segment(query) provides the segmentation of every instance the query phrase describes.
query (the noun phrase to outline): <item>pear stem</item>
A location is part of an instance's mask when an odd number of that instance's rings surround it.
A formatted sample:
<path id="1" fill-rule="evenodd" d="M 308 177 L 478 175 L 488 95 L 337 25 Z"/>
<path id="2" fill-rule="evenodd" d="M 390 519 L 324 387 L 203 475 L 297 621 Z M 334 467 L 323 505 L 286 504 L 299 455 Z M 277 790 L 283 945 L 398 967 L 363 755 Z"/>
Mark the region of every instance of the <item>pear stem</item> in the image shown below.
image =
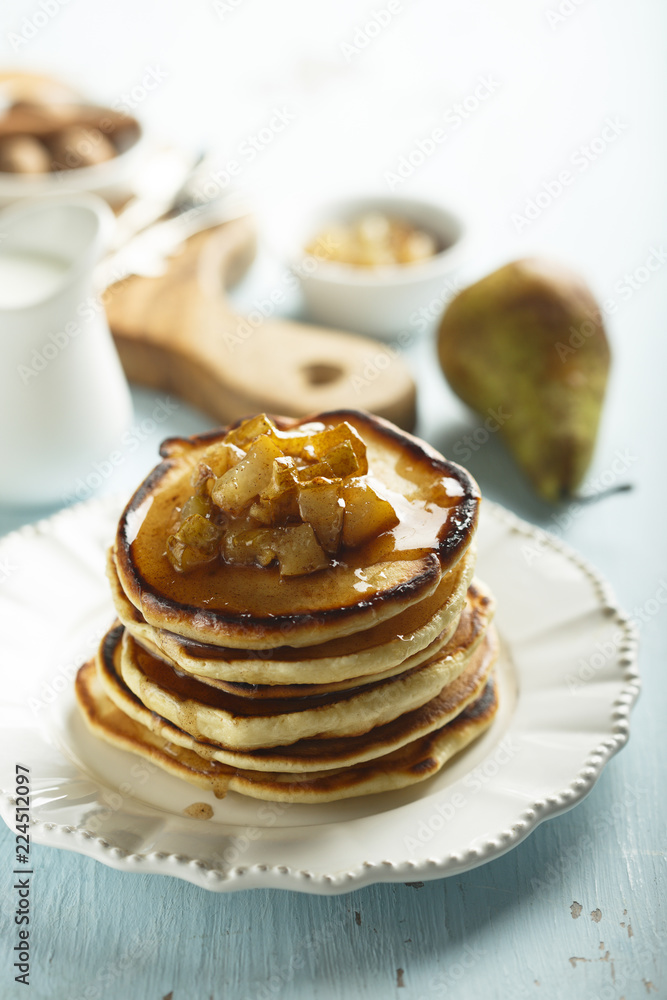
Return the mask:
<path id="1" fill-rule="evenodd" d="M 590 494 L 574 494 L 571 498 L 581 503 L 592 503 L 597 502 L 617 493 L 630 491 L 634 489 L 634 484 L 629 482 L 612 486 L 605 490 Z"/>

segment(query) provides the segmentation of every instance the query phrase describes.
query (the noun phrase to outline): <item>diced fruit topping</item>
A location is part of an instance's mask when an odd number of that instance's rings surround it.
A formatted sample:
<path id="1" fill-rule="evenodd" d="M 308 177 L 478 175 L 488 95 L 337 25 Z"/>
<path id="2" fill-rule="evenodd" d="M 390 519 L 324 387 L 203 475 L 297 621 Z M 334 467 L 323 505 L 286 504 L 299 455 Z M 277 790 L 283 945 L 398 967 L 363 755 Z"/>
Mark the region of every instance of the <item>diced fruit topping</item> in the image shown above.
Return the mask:
<path id="1" fill-rule="evenodd" d="M 304 523 L 308 523 L 313 529 L 319 543 L 327 554 L 335 554 L 339 547 L 343 525 L 344 502 L 341 496 L 341 482 L 317 477 L 304 484 L 299 491 L 298 501 L 299 513 Z"/>
<path id="2" fill-rule="evenodd" d="M 380 497 L 368 483 L 361 481 L 355 481 L 343 485 L 342 493 L 345 504 L 342 532 L 342 542 L 347 547 L 355 547 L 361 545 L 396 526 L 398 518 L 391 504 Z"/>
<path id="3" fill-rule="evenodd" d="M 365 442 L 347 421 L 326 429 L 319 425 L 294 432 L 282 431 L 264 414 L 243 422 L 205 452 L 192 477 L 193 494 L 178 512 L 177 530 L 167 538 L 167 554 L 173 566 L 182 573 L 220 558 L 231 564 L 268 566 L 276 562 L 282 576 L 304 575 L 326 568 L 342 547 L 358 547 L 399 523 L 393 507 L 367 482 L 368 465 Z"/>
<path id="4" fill-rule="evenodd" d="M 283 456 L 281 450 L 268 435 L 262 435 L 254 442 L 241 460 L 215 481 L 211 493 L 211 499 L 226 515 L 240 517 L 248 507 L 271 483 L 274 460 Z"/>
<path id="5" fill-rule="evenodd" d="M 172 565 L 182 573 L 210 562 L 217 557 L 223 533 L 222 527 L 200 514 L 196 513 L 185 518 L 176 532 L 168 537 L 167 544 L 167 552 Z"/>

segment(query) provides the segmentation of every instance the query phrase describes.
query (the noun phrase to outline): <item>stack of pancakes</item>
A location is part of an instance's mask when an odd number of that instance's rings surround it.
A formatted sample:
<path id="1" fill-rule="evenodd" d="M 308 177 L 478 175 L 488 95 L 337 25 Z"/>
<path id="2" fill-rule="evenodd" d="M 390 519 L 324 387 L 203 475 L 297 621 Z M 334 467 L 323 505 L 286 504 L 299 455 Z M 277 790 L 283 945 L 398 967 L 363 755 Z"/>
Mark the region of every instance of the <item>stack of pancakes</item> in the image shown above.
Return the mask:
<path id="1" fill-rule="evenodd" d="M 479 493 L 470 474 L 383 420 L 353 411 L 339 411 L 300 421 L 273 418 L 281 433 L 316 433 L 346 420 L 365 442 L 370 482 L 393 505 L 398 522 L 392 530 L 331 560 L 329 568 L 299 576 L 282 576 L 276 566 L 238 565 L 219 560 L 190 573 L 179 573 L 167 557 L 165 541 L 173 515 L 189 498 L 193 473 L 210 448 L 225 438 L 225 432 L 164 442 L 162 462 L 135 493 L 122 515 L 107 567 L 118 620 L 104 638 L 95 659 L 80 668 L 76 695 L 89 726 L 108 742 L 147 757 L 166 770 L 222 796 L 230 789 L 258 798 L 295 802 L 321 802 L 403 787 L 429 777 L 490 724 L 498 707 L 492 673 L 499 646 L 492 626 L 493 598 L 474 576 Z"/>

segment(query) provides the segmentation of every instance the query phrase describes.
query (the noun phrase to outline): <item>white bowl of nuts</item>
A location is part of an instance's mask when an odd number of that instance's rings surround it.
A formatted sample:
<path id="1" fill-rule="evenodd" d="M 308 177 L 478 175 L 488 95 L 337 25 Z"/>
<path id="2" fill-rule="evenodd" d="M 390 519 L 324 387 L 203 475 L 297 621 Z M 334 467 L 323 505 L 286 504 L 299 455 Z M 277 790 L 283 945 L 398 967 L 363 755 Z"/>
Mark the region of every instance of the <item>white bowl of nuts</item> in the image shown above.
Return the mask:
<path id="1" fill-rule="evenodd" d="M 0 207 L 23 199 L 67 193 L 96 193 L 112 203 L 121 203 L 131 193 L 132 181 L 138 162 L 145 152 L 144 133 L 138 121 L 124 112 L 87 103 L 73 91 L 46 78 L 7 74 L 0 81 Z"/>
<path id="2" fill-rule="evenodd" d="M 307 214 L 305 221 L 298 226 L 298 236 L 290 253 L 293 269 L 300 279 L 308 318 L 322 324 L 351 330 L 385 339 L 409 338 L 425 325 L 418 322 L 419 312 L 442 294 L 444 286 L 463 259 L 466 233 L 462 221 L 450 210 L 435 203 L 410 197 L 370 196 L 340 199 L 323 205 Z"/>

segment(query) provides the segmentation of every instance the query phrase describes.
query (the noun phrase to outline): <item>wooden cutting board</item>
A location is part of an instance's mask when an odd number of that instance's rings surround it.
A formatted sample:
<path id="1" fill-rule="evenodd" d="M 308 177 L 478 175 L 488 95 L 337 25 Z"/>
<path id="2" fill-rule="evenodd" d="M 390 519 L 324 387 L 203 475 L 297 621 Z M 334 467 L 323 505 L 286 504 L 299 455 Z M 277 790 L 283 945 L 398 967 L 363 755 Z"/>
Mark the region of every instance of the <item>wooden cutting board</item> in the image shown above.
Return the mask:
<path id="1" fill-rule="evenodd" d="M 158 277 L 132 276 L 109 287 L 104 296 L 109 323 L 128 379 L 178 395 L 207 412 L 223 424 L 260 411 L 295 417 L 340 408 L 365 409 L 410 430 L 415 426 L 416 387 L 403 357 L 391 346 L 361 336 L 256 314 L 247 319 L 234 312 L 224 291 L 243 275 L 255 256 L 256 238 L 252 218 L 247 216 L 193 235 L 168 261 L 166 273 Z"/>

